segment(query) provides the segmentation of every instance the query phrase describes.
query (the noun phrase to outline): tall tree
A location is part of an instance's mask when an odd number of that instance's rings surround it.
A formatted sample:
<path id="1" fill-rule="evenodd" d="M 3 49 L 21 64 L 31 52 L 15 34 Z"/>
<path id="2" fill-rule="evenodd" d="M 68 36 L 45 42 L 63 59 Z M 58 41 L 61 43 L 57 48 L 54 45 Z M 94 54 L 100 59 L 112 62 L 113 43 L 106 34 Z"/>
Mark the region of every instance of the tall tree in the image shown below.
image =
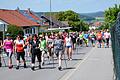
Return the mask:
<path id="1" fill-rule="evenodd" d="M 60 13 L 56 16 L 58 16 L 58 20 L 63 21 L 68 21 L 69 26 L 73 27 L 72 30 L 77 31 L 84 30 L 88 30 L 90 28 L 85 27 L 86 25 L 82 20 L 81 22 L 79 15 L 73 11 L 71 10 L 67 10 L 69 11 L 59 12 Z"/>
<path id="2" fill-rule="evenodd" d="M 111 23 L 112 24 L 116 21 L 118 13 L 120 12 L 120 5 L 115 4 L 115 6 L 113 7 L 108 8 L 110 9 L 105 10 L 105 15 L 104 13 L 105 17 L 105 25 L 109 27 L 106 28 L 110 28 L 111 27 Z"/>

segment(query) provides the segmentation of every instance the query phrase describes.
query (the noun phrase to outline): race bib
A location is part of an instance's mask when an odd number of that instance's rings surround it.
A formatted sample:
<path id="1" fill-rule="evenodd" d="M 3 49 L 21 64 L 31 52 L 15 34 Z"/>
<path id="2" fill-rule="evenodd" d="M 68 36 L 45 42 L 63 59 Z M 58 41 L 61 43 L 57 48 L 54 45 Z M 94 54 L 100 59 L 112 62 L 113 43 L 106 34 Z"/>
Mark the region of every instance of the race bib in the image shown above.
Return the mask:
<path id="1" fill-rule="evenodd" d="M 98 39 L 101 39 L 102 37 L 103 36 L 98 36 Z"/>
<path id="2" fill-rule="evenodd" d="M 92 40 L 95 40 L 93 37 Z"/>

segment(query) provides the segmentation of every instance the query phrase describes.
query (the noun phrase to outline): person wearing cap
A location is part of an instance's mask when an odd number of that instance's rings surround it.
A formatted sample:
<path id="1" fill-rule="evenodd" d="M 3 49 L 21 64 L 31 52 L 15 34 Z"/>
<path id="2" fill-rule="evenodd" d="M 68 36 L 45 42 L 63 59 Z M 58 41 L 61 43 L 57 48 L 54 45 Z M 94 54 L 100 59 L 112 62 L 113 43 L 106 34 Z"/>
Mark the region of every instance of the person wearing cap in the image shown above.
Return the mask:
<path id="1" fill-rule="evenodd" d="M 4 40 L 3 44 L 5 51 L 6 52 L 8 57 L 9 57 L 9 59 L 8 63 L 9 61 L 8 66 L 9 64 L 9 69 L 11 69 L 13 67 L 12 62 L 12 55 L 14 51 L 14 43 L 12 39 L 10 38 L 10 34 L 8 32 L 6 35 L 6 39 Z"/>

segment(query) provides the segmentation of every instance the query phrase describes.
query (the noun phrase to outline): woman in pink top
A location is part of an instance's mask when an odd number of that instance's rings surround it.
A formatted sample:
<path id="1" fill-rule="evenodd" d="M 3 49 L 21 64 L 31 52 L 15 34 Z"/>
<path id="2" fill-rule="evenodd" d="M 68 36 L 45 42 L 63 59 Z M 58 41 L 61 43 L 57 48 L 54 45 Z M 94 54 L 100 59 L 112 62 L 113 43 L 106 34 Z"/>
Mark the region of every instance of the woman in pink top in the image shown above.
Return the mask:
<path id="1" fill-rule="evenodd" d="M 5 53 L 6 51 L 8 58 L 9 56 L 9 61 L 8 66 L 9 64 L 9 69 L 10 69 L 14 66 L 12 64 L 12 60 L 13 48 L 14 46 L 13 41 L 10 37 L 10 34 L 6 34 L 6 39 L 4 41 L 3 45 L 5 49 Z"/>

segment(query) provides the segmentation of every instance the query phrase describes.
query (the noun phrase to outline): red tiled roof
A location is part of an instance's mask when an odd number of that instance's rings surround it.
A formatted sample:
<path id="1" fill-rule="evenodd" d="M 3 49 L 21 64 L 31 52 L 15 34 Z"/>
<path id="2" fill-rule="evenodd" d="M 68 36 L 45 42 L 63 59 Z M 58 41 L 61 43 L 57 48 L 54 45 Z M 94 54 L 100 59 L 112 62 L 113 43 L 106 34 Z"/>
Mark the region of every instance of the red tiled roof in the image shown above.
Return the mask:
<path id="1" fill-rule="evenodd" d="M 96 26 L 100 26 L 101 24 L 101 22 L 95 22 L 94 25 Z"/>
<path id="2" fill-rule="evenodd" d="M 33 22 L 33 21 L 28 19 L 17 11 L 18 10 L 7 10 L 1 9 L 0 12 L 0 19 L 8 23 L 9 24 L 15 25 L 18 26 L 23 26 L 21 27 L 28 26 L 41 26 L 35 22 Z"/>

